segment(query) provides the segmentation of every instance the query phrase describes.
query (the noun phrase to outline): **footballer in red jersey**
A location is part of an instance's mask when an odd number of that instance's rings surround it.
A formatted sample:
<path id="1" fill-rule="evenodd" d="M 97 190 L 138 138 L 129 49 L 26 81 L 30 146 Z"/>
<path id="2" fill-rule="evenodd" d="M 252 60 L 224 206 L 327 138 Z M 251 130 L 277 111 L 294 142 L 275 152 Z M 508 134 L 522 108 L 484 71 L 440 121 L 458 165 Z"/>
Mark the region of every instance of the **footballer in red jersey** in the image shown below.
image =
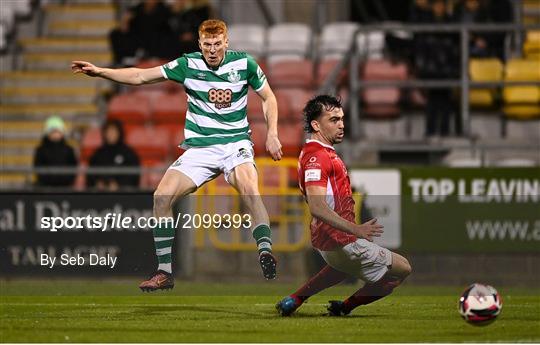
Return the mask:
<path id="1" fill-rule="evenodd" d="M 373 237 L 379 237 L 384 230 L 375 218 L 363 224 L 355 224 L 354 202 L 349 177 L 345 165 L 334 149 L 334 145 L 344 141 L 344 114 L 340 100 L 332 96 L 319 95 L 308 102 L 303 110 L 306 130 L 310 135 L 300 155 L 298 164 L 299 184 L 312 216 L 310 227 L 313 247 L 317 249 L 327 264 L 324 268 L 294 293 L 281 300 L 275 307 L 282 316 L 289 316 L 311 296 L 342 281 L 350 275 L 363 281 L 365 285 L 344 301 L 330 301 L 327 309 L 330 315 L 335 316 L 347 315 L 358 306 L 368 304 L 390 294 L 411 272 L 411 266 L 404 257 L 372 242 Z"/>

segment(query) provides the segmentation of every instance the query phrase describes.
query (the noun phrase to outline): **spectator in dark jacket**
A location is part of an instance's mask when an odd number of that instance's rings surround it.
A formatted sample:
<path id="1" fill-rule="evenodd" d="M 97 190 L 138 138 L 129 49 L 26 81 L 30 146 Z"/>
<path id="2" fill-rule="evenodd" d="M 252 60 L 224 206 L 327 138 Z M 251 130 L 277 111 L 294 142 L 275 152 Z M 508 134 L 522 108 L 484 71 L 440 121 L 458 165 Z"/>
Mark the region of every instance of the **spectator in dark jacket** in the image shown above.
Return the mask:
<path id="1" fill-rule="evenodd" d="M 163 58 L 167 57 L 166 50 L 167 38 L 170 34 L 170 30 L 168 24 L 168 20 L 170 16 L 170 9 L 160 0 L 145 0 L 131 9 L 133 17 L 130 23 L 130 28 L 139 41 L 139 45 L 144 51 L 144 58 Z"/>
<path id="2" fill-rule="evenodd" d="M 168 48 L 169 59 L 173 59 L 178 56 L 187 53 L 199 51 L 198 42 L 198 28 L 201 23 L 211 17 L 211 7 L 207 4 L 198 4 L 192 0 L 175 0 L 171 5 L 171 14 L 169 18 L 168 23 L 170 30 L 170 34 Z"/>
<path id="3" fill-rule="evenodd" d="M 455 34 L 441 33 L 428 33 L 422 35 L 419 39 L 415 39 L 416 50 L 415 65 L 418 76 L 423 79 L 455 79 L 459 74 L 459 50 L 455 48 L 459 46 L 458 41 Z M 450 116 L 453 109 L 451 89 L 445 88 L 436 88 L 432 89 L 428 89 L 426 93 L 427 102 L 426 107 L 426 136 L 440 135 L 445 136 L 449 134 Z M 432 12 L 428 22 L 435 24 L 439 23 L 442 24 L 452 22 L 446 12 L 446 2 L 443 0 L 431 0 Z"/>
<path id="4" fill-rule="evenodd" d="M 122 123 L 117 120 L 111 120 L 106 122 L 102 128 L 103 145 L 90 157 L 89 167 L 140 167 L 139 158 L 135 151 L 124 142 L 124 133 Z M 119 187 L 139 187 L 140 173 L 133 174 L 127 174 L 107 175 L 99 174 L 89 175 L 87 179 L 87 186 L 96 188 L 100 190 L 114 191 L 119 189 Z"/>
<path id="5" fill-rule="evenodd" d="M 37 148 L 34 155 L 34 167 L 39 168 L 62 167 L 76 167 L 78 163 L 73 148 L 66 143 L 65 136 L 66 128 L 63 120 L 57 116 L 52 116 L 47 119 L 45 123 L 44 130 L 45 134 L 40 144 Z M 64 174 L 37 173 L 37 186 L 60 187 L 65 187 L 72 186 L 74 182 L 76 174 L 74 173 Z"/>
<path id="6" fill-rule="evenodd" d="M 465 0 L 460 2 L 455 6 L 454 13 L 454 17 L 456 21 L 465 24 L 485 24 L 490 22 L 490 15 L 488 9 L 478 0 Z M 485 57 L 495 55 L 492 39 L 494 35 L 483 32 L 474 33 L 474 32 L 469 35 L 469 52 L 471 57 Z"/>
<path id="7" fill-rule="evenodd" d="M 130 11 L 126 11 L 122 16 L 116 28 L 109 33 L 109 41 L 113 55 L 114 64 L 118 66 L 130 66 L 135 64 L 139 48 L 139 44 L 138 39 L 131 27 L 131 22 L 133 18 L 133 13 Z"/>

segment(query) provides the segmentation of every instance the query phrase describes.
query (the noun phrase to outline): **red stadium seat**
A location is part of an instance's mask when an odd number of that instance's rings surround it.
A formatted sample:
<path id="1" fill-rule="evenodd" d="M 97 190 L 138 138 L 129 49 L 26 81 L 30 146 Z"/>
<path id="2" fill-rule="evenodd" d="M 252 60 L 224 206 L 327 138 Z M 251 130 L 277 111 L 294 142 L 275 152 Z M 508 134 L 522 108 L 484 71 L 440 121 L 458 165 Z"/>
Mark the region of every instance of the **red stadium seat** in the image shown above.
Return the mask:
<path id="1" fill-rule="evenodd" d="M 362 90 L 362 98 L 365 104 L 364 113 L 369 116 L 378 117 L 398 117 L 400 112 L 398 105 L 401 97 L 401 92 L 399 88 L 395 87 L 373 87 Z M 386 60 L 378 59 L 376 60 L 368 60 L 365 64 L 362 70 L 362 79 L 367 80 L 379 81 L 383 80 L 398 81 L 407 79 L 408 74 L 406 65 L 402 63 L 394 64 Z"/>
<path id="2" fill-rule="evenodd" d="M 136 127 L 130 127 L 126 128 L 126 141 L 128 145 L 132 146 L 139 156 L 143 165 L 145 166 L 154 164 L 160 162 L 168 162 L 169 158 L 170 143 L 170 139 L 168 130 L 163 128 L 148 127 L 142 126 L 138 126 Z"/>
<path id="3" fill-rule="evenodd" d="M 280 61 L 275 63 L 270 66 L 269 75 L 270 85 L 274 88 L 289 87 L 312 88 L 314 84 L 314 70 L 312 61 L 308 60 L 299 60 L 297 61 Z"/>
<path id="4" fill-rule="evenodd" d="M 268 154 L 266 152 L 265 146 L 267 130 L 266 122 L 250 122 L 251 134 L 251 138 L 254 144 L 255 155 L 261 157 L 265 156 L 268 157 Z"/>
<path id="5" fill-rule="evenodd" d="M 279 138 L 282 145 L 282 149 L 284 156 L 294 157 L 298 157 L 302 147 L 304 141 L 304 137 L 303 122 L 299 121 L 295 123 L 289 123 L 280 125 L 279 130 Z"/>
<path id="6" fill-rule="evenodd" d="M 276 96 L 279 102 L 279 97 L 283 94 L 285 94 L 289 101 L 290 108 L 288 117 L 283 116 L 281 113 L 279 119 L 280 123 L 284 120 L 295 122 L 301 121 L 303 118 L 302 112 L 307 102 L 313 97 L 314 92 L 299 88 L 287 88 L 285 89 L 281 89 L 275 90 Z"/>
<path id="7" fill-rule="evenodd" d="M 247 110 L 248 118 L 249 122 L 256 122 L 265 121 L 264 115 L 263 113 L 261 100 L 257 93 L 250 88 L 248 92 Z"/>
<path id="8" fill-rule="evenodd" d="M 91 127 L 86 130 L 83 135 L 81 143 L 80 158 L 82 162 L 87 162 L 96 149 L 102 145 L 101 129 L 96 127 Z"/>
<path id="9" fill-rule="evenodd" d="M 321 86 L 329 76 L 330 74 L 339 62 L 339 60 L 326 60 L 319 63 L 317 67 L 317 70 L 315 83 L 317 87 Z M 338 76 L 336 85 L 343 85 L 346 81 L 347 72 L 346 69 L 343 69 Z"/>
<path id="10" fill-rule="evenodd" d="M 265 119 L 262 107 L 262 101 L 258 94 L 250 89 L 248 92 L 248 105 L 247 103 L 248 120 L 251 122 L 265 122 Z M 278 105 L 278 114 L 280 118 L 288 118 L 290 114 L 290 102 L 287 93 L 278 90 L 274 90 Z"/>
<path id="11" fill-rule="evenodd" d="M 108 108 L 108 118 L 121 120 L 125 124 L 133 123 L 142 124 L 148 120 L 151 113 L 149 98 L 140 93 L 125 93 L 114 96 L 109 103 Z"/>
<path id="12" fill-rule="evenodd" d="M 184 138 L 184 126 L 177 124 L 160 124 L 155 126 L 155 128 L 161 130 L 163 129 L 167 131 L 169 136 L 170 142 L 169 140 L 170 150 L 169 148 L 170 160 L 171 162 L 186 150 L 184 150 L 178 147 L 179 144 L 183 142 Z"/>
<path id="13" fill-rule="evenodd" d="M 155 124 L 163 123 L 184 124 L 187 110 L 187 99 L 184 92 L 167 93 L 163 93 L 154 98 L 152 102 L 152 119 Z"/>

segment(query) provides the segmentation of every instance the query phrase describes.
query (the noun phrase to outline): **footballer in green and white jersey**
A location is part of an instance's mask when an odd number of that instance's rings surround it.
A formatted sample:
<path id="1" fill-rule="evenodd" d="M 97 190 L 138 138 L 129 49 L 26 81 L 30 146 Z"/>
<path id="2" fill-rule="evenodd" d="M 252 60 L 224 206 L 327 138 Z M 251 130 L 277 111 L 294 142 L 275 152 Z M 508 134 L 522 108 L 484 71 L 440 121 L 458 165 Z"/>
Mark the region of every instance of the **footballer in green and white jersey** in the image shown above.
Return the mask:
<path id="1" fill-rule="evenodd" d="M 246 53 L 228 50 L 225 54 L 222 63 L 216 68 L 212 68 L 205 61 L 201 52 L 187 54 L 162 66 L 161 71 L 164 77 L 183 84 L 186 90 L 188 103 L 184 132 L 185 140 L 182 144 L 183 148 L 196 147 L 204 147 L 219 144 L 233 143 L 243 140 L 250 140 L 250 131 L 247 116 L 247 105 L 248 89 L 250 85 L 255 91 L 260 91 L 266 83 L 266 76 L 252 56 Z"/>

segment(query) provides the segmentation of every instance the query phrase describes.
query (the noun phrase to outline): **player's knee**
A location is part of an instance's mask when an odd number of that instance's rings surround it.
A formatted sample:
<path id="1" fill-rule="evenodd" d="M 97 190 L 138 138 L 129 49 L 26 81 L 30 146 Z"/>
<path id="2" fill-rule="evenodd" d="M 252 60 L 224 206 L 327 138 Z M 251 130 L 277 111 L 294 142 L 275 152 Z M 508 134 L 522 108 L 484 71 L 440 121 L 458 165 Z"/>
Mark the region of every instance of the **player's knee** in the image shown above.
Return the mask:
<path id="1" fill-rule="evenodd" d="M 402 264 L 403 276 L 404 274 L 403 278 L 405 278 L 411 274 L 412 272 L 412 267 L 408 260 L 406 259 L 404 259 Z"/>
<path id="2" fill-rule="evenodd" d="M 173 201 L 173 193 L 168 193 L 164 190 L 159 188 L 154 192 L 153 199 L 154 205 L 154 209 L 157 213 L 161 213 L 165 212 L 170 209 L 171 206 Z"/>

